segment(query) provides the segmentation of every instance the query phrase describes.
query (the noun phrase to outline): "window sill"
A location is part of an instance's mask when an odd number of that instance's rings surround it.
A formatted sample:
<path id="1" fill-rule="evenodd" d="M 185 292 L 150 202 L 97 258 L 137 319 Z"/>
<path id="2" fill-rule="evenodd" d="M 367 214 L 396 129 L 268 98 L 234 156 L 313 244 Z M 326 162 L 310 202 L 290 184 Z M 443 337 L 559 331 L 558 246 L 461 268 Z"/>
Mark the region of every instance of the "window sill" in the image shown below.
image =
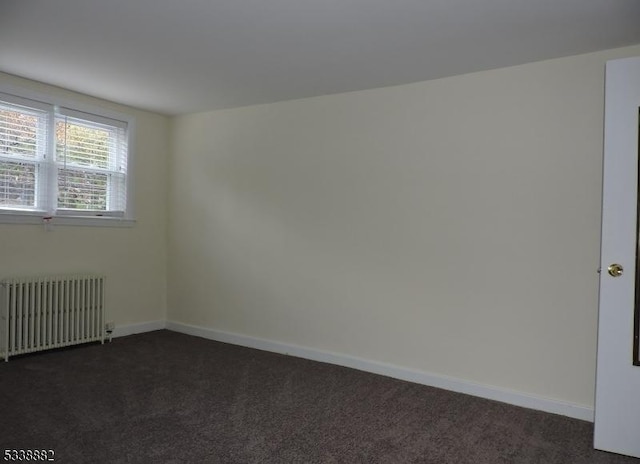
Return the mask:
<path id="1" fill-rule="evenodd" d="M 27 214 L 5 213 L 0 213 L 0 224 L 20 224 L 43 225 L 47 227 L 62 226 L 76 226 L 99 227 L 129 228 L 135 226 L 136 220 L 117 217 L 73 216 L 66 215 L 64 216 L 56 216 L 46 219 L 40 214 Z"/>

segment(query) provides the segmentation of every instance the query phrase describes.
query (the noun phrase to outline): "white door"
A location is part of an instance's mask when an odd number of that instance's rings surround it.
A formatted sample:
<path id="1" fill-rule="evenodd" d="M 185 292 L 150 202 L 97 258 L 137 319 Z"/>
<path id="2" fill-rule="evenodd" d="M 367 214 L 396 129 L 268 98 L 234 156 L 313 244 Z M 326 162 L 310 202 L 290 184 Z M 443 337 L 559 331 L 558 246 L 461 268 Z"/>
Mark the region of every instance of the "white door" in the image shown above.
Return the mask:
<path id="1" fill-rule="evenodd" d="M 640 107 L 640 58 L 609 61 L 606 66 L 603 203 L 601 260 L 596 396 L 594 446 L 598 449 L 640 457 L 640 364 L 638 353 L 638 321 L 636 288 L 638 237 L 638 174 Z"/>

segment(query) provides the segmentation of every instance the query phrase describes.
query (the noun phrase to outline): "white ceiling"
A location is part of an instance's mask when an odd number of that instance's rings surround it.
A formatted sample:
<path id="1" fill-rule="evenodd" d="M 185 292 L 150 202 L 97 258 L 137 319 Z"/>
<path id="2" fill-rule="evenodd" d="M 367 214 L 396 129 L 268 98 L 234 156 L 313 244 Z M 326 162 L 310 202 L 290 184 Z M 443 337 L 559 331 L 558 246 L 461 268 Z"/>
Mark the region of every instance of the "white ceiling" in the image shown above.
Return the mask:
<path id="1" fill-rule="evenodd" d="M 640 0 L 104 0 L 0 0 L 0 70 L 126 104 L 163 113 L 172 114 L 240 106 L 407 83 L 640 43 Z"/>

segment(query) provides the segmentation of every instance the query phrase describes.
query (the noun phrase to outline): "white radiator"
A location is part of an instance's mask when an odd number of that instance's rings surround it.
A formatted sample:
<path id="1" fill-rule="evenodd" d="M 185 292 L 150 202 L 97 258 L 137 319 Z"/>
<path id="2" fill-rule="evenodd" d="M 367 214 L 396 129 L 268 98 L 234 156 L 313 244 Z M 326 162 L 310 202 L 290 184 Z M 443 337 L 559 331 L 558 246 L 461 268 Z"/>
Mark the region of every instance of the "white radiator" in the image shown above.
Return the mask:
<path id="1" fill-rule="evenodd" d="M 73 276 L 55 276 L 17 279 L 7 279 L 0 281 L 0 356 L 7 362 L 10 356 L 79 344 L 98 341 L 104 343 L 105 336 L 104 311 L 105 277 L 97 275 L 75 275 Z"/>

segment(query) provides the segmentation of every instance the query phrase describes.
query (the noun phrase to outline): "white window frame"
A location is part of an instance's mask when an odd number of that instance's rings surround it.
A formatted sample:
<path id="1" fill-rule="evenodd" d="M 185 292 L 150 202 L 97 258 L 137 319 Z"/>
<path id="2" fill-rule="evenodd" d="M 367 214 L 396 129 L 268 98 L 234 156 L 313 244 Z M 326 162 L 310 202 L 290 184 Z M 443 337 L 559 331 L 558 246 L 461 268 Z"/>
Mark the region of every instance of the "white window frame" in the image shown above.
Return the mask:
<path id="1" fill-rule="evenodd" d="M 72 211 L 62 209 L 55 213 L 4 208 L 0 208 L 0 224 L 32 224 L 113 227 L 130 227 L 135 224 L 134 207 L 134 187 L 133 176 L 134 156 L 135 118 L 131 115 L 115 111 L 96 105 L 90 105 L 71 99 L 30 90 L 0 83 L 0 100 L 9 103 L 46 111 L 50 131 L 55 132 L 55 117 L 57 107 L 126 123 L 127 151 L 126 194 L 126 204 L 124 215 L 118 216 L 111 215 L 106 211 L 104 215 L 94 214 L 88 215 L 76 214 Z M 47 152 L 52 163 L 55 151 L 55 136 L 49 136 Z M 49 169 L 49 175 L 46 182 L 50 187 L 52 183 L 57 183 L 57 169 Z M 42 198 L 37 198 L 36 202 L 41 204 Z M 42 180 L 36 178 L 36 183 Z"/>

